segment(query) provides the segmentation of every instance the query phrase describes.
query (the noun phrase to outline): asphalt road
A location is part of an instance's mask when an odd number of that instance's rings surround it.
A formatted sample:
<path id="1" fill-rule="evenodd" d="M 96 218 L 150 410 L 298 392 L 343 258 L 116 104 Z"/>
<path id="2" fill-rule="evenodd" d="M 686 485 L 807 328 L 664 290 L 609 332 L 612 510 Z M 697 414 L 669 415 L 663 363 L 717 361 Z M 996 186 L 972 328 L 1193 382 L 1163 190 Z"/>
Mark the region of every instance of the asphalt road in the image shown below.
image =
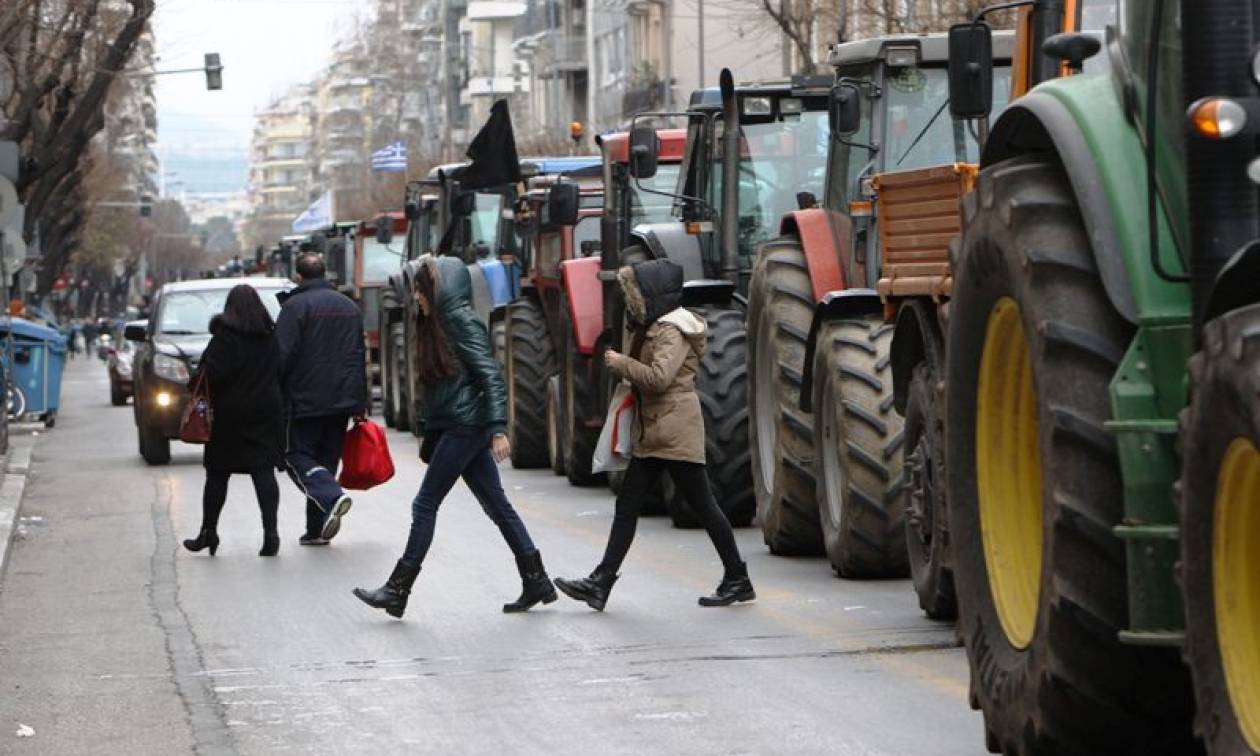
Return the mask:
<path id="1" fill-rule="evenodd" d="M 382 583 L 400 552 L 422 471 L 412 437 L 390 432 L 398 475 L 381 488 L 359 494 L 333 546 L 299 548 L 303 501 L 286 479 L 282 483 L 280 556 L 263 560 L 257 507 L 247 477 L 234 478 L 220 528 L 218 557 L 188 554 L 178 543 L 198 529 L 203 475 L 198 447 L 177 445 L 171 466 L 147 468 L 138 456 L 131 408 L 110 408 L 104 366 L 80 359 L 68 369 L 58 427 L 40 436 L 28 479 L 19 534 L 0 584 L 0 753 L 497 753 L 604 754 L 689 753 L 953 755 L 984 753 L 981 719 L 967 707 L 967 664 L 950 627 L 922 617 L 907 581 L 852 582 L 837 580 L 822 559 L 787 559 L 769 556 L 756 529 L 736 531 L 760 598 L 755 603 L 724 609 L 700 609 L 695 598 L 715 586 L 721 568 L 703 532 L 674 530 L 665 518 L 645 519 L 605 614 L 566 599 L 523 615 L 503 615 L 499 606 L 520 591 L 512 555 L 461 483 L 439 515 L 437 537 L 402 622 L 361 605 L 349 590 Z M 505 485 L 554 575 L 585 575 L 601 555 L 614 501 L 605 489 L 576 489 L 546 471 L 517 471 L 503 467 Z M 20 724 L 35 730 L 29 738 L 15 736 Z"/>

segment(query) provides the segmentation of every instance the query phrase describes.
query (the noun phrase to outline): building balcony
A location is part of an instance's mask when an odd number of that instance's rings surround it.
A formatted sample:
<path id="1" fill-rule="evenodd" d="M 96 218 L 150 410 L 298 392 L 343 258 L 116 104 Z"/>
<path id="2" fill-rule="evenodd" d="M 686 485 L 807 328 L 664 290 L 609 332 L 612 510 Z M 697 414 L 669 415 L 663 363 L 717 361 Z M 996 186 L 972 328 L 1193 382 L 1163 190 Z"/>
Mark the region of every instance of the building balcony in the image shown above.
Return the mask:
<path id="1" fill-rule="evenodd" d="M 622 98 L 622 112 L 625 117 L 629 117 L 641 112 L 653 110 L 660 107 L 666 101 L 666 82 L 632 83 L 625 91 Z"/>
<path id="2" fill-rule="evenodd" d="M 469 97 L 485 97 L 509 95 L 521 92 L 530 92 L 529 79 L 521 79 L 511 76 L 474 76 L 469 78 L 465 91 Z"/>
<path id="3" fill-rule="evenodd" d="M 258 163 L 258 167 L 265 169 L 287 169 L 302 168 L 306 167 L 307 163 L 305 156 L 272 156 L 265 157 Z"/>
<path id="4" fill-rule="evenodd" d="M 566 33 L 560 29 L 548 35 L 546 43 L 540 47 L 548 57 L 548 61 L 543 72 L 549 75 L 586 71 L 588 67 L 586 40 L 583 34 Z"/>
<path id="5" fill-rule="evenodd" d="M 524 15 L 526 8 L 526 4 L 521 2 L 509 2 L 501 0 L 474 0 L 468 3 L 466 17 L 468 21 L 483 21 L 510 20 Z"/>
<path id="6" fill-rule="evenodd" d="M 292 183 L 268 182 L 258 189 L 259 193 L 267 195 L 277 195 L 291 193 L 295 194 L 299 191 L 299 187 Z"/>

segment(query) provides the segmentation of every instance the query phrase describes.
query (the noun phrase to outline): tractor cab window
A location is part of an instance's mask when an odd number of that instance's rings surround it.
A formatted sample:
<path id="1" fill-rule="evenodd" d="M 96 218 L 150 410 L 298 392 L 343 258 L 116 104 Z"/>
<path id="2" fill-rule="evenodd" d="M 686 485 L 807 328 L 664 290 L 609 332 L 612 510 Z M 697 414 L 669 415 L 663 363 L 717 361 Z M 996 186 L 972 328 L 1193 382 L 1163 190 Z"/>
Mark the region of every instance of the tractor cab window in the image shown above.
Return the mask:
<path id="1" fill-rule="evenodd" d="M 850 201 L 861 199 L 861 180 L 875 171 L 877 153 L 872 148 L 871 130 L 872 126 L 872 102 L 869 96 L 869 83 L 873 78 L 875 69 L 871 65 L 860 68 L 838 71 L 838 78 L 847 78 L 859 83 L 862 94 L 860 101 L 860 129 L 853 134 L 844 136 L 842 142 L 838 137 L 835 144 L 831 145 L 830 164 L 828 170 L 826 206 L 846 212 Z"/>
<path id="2" fill-rule="evenodd" d="M 897 171 L 960 162 L 975 163 L 979 161 L 979 144 L 964 122 L 951 119 L 948 109 L 949 87 L 946 67 L 890 67 L 885 75 L 884 92 L 888 102 L 885 129 L 885 149 L 883 171 Z M 1006 64 L 994 69 L 994 105 L 992 113 L 995 117 L 1006 105 L 1010 88 L 1010 66 Z"/>
<path id="3" fill-rule="evenodd" d="M 782 217 L 797 208 L 796 195 L 802 191 L 821 197 L 825 176 L 829 135 L 828 117 L 824 108 L 787 115 L 770 122 L 740 125 L 739 191 L 738 196 L 738 253 L 749 268 L 758 245 L 777 236 Z M 715 136 L 710 170 L 714 171 L 708 201 L 720 208 L 723 179 L 721 168 L 723 147 L 720 136 Z M 719 119 L 719 131 L 725 126 Z"/>
<path id="4" fill-rule="evenodd" d="M 471 233 L 469 240 L 469 247 L 477 257 L 497 257 L 502 202 L 503 198 L 501 194 L 478 192 L 475 197 L 475 208 L 470 217 Z"/>
<path id="5" fill-rule="evenodd" d="M 627 190 L 629 227 L 644 223 L 664 222 L 670 220 L 673 212 L 674 201 L 673 197 L 652 193 L 657 192 L 673 193 L 676 189 L 681 167 L 677 164 L 659 163 L 656 174 L 651 179 L 629 180 Z"/>
<path id="6" fill-rule="evenodd" d="M 379 243 L 373 234 L 369 234 L 363 237 L 363 245 L 362 278 L 365 283 L 383 282 L 388 279 L 389 275 L 398 270 L 404 254 L 403 241 L 401 235 L 395 236 L 394 241 L 387 245 Z"/>
<path id="7" fill-rule="evenodd" d="M 582 243 L 588 241 L 600 242 L 600 216 L 588 216 L 580 219 L 573 231 L 573 254 L 575 258 L 584 256 L 582 250 Z"/>

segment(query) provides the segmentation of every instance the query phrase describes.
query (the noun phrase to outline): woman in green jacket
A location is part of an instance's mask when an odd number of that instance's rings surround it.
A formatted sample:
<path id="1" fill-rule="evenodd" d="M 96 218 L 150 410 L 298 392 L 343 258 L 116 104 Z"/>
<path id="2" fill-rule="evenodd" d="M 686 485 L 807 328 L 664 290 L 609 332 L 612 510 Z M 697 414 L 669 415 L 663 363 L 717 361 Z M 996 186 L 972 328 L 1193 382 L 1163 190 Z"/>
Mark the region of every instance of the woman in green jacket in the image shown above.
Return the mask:
<path id="1" fill-rule="evenodd" d="M 424 256 L 416 278 L 415 295 L 419 310 L 415 345 L 418 376 L 424 386 L 421 425 L 424 442 L 421 449 L 428 465 L 418 494 L 413 501 L 413 520 L 405 551 L 386 583 L 376 590 L 354 589 L 354 594 L 369 605 L 401 618 L 410 592 L 432 541 L 438 507 L 461 476 L 515 554 L 524 589 L 517 601 L 502 606 L 505 612 L 524 612 L 539 602 L 555 602 L 556 593 L 526 528 L 504 493 L 496 465 L 509 456 L 510 448 L 506 434 L 506 388 L 498 366 L 493 357 L 487 329 L 472 310 L 472 279 L 464 263 L 454 257 Z"/>

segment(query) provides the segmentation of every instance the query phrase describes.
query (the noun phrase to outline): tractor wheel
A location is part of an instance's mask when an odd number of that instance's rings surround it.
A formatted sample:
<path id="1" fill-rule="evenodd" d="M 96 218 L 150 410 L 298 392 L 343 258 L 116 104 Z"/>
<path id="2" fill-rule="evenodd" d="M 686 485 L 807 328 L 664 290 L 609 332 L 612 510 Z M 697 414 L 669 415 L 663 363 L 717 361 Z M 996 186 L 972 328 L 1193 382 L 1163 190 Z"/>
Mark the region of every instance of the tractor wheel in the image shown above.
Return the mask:
<path id="1" fill-rule="evenodd" d="M 546 409 L 545 410 L 547 435 L 547 452 L 550 469 L 558 476 L 565 475 L 566 469 L 562 431 L 563 424 L 561 398 L 560 379 L 558 375 L 552 375 L 547 381 Z"/>
<path id="2" fill-rule="evenodd" d="M 732 526 L 743 527 L 751 523 L 756 511 L 752 487 L 748 432 L 747 373 L 747 340 L 743 313 L 735 309 L 708 307 L 702 311 L 707 327 L 706 347 L 696 379 L 696 390 L 700 400 L 705 431 L 707 473 L 714 496 Z M 671 485 L 666 487 L 666 499 L 676 525 L 690 527 L 696 520 L 677 495 L 672 495 Z"/>
<path id="3" fill-rule="evenodd" d="M 396 385 L 394 381 L 394 347 L 394 326 L 388 324 L 382 329 L 380 354 L 381 356 L 380 373 L 383 421 L 387 427 L 396 427 L 397 423 L 396 415 L 397 411 Z M 388 322 L 383 317 L 382 322 Z"/>
<path id="4" fill-rule="evenodd" d="M 1183 458 L 1181 485 L 1181 582 L 1186 603 L 1187 631 L 1183 654 L 1191 671 L 1198 710 L 1194 729 L 1211 754 L 1260 754 L 1260 506 L 1260 372 L 1260 305 L 1252 305 L 1221 316 L 1205 327 L 1202 351 L 1190 361 L 1191 404 L 1182 414 L 1181 443 Z"/>
<path id="5" fill-rule="evenodd" d="M 815 454 L 813 428 L 809 416 L 798 409 L 804 361 L 815 305 L 804 253 L 799 240 L 787 236 L 761 246 L 750 284 L 748 331 L 753 342 L 749 354 L 750 435 L 752 480 L 757 512 L 766 544 L 774 554 L 815 554 L 823 552 L 814 471 Z"/>
<path id="6" fill-rule="evenodd" d="M 902 577 L 908 572 L 902 497 L 902 421 L 893 408 L 893 389 L 889 352 L 894 328 L 875 316 L 866 319 L 830 321 L 819 329 L 814 360 L 814 400 L 813 447 L 818 450 L 816 496 L 823 543 L 831 565 L 838 575 L 848 578 Z"/>
<path id="7" fill-rule="evenodd" d="M 393 363 L 392 389 L 395 397 L 395 428 L 401 431 L 410 431 L 415 427 L 412 422 L 413 415 L 408 368 L 408 355 L 413 351 L 407 338 L 405 325 L 400 323 L 391 326 L 391 337 L 393 341 L 391 356 Z"/>
<path id="8" fill-rule="evenodd" d="M 419 397 L 415 394 L 419 390 L 416 378 L 416 351 L 413 347 L 416 337 L 416 320 L 409 312 L 404 321 L 404 342 L 407 346 L 403 351 L 400 362 L 400 392 L 402 407 L 399 417 L 399 430 L 410 430 L 415 437 L 421 436 Z"/>
<path id="9" fill-rule="evenodd" d="M 548 379 L 557 373 L 555 356 L 544 312 L 535 299 L 523 298 L 509 304 L 507 332 L 507 376 L 509 421 L 508 428 L 513 466 L 517 468 L 539 468 L 549 465 L 546 412 Z"/>
<path id="10" fill-rule="evenodd" d="M 1174 649 L 1121 644 L 1117 636 L 1128 620 L 1124 545 L 1111 531 L 1123 516 L 1123 490 L 1115 440 L 1104 425 L 1110 413 L 1109 386 L 1134 330 L 1114 309 L 1104 291 L 1071 187 L 1059 165 L 1031 155 L 999 162 L 981 171 L 974 191 L 962 200 L 963 233 L 953 256 L 955 277 L 947 335 L 946 435 L 946 481 L 959 625 L 970 665 L 972 706 L 983 710 L 989 748 L 1012 754 L 1105 753 L 1192 754 L 1187 680 Z"/>
<path id="11" fill-rule="evenodd" d="M 492 351 L 496 362 L 498 364 L 501 371 L 506 371 L 507 347 L 507 322 L 505 317 L 499 317 L 491 320 L 490 329 L 490 334 Z"/>
<path id="12" fill-rule="evenodd" d="M 944 427 L 939 415 L 941 407 L 936 389 L 936 373 L 926 362 L 915 366 L 909 386 L 904 425 L 904 482 L 901 493 L 906 520 L 904 531 L 911 575 L 921 609 L 933 620 L 954 620 L 957 615 L 952 569 L 947 558 L 949 536 L 944 483 Z"/>
<path id="13" fill-rule="evenodd" d="M 593 455 L 600 435 L 600 428 L 589 428 L 585 423 L 584 410 L 590 406 L 594 377 L 589 369 L 591 360 L 600 356 L 586 357 L 577 352 L 576 335 L 570 318 L 567 299 L 562 299 L 560 304 L 561 336 L 564 346 L 560 367 L 561 431 L 565 471 L 571 484 L 578 486 L 588 486 L 604 483 L 606 475 L 591 471 Z"/>

